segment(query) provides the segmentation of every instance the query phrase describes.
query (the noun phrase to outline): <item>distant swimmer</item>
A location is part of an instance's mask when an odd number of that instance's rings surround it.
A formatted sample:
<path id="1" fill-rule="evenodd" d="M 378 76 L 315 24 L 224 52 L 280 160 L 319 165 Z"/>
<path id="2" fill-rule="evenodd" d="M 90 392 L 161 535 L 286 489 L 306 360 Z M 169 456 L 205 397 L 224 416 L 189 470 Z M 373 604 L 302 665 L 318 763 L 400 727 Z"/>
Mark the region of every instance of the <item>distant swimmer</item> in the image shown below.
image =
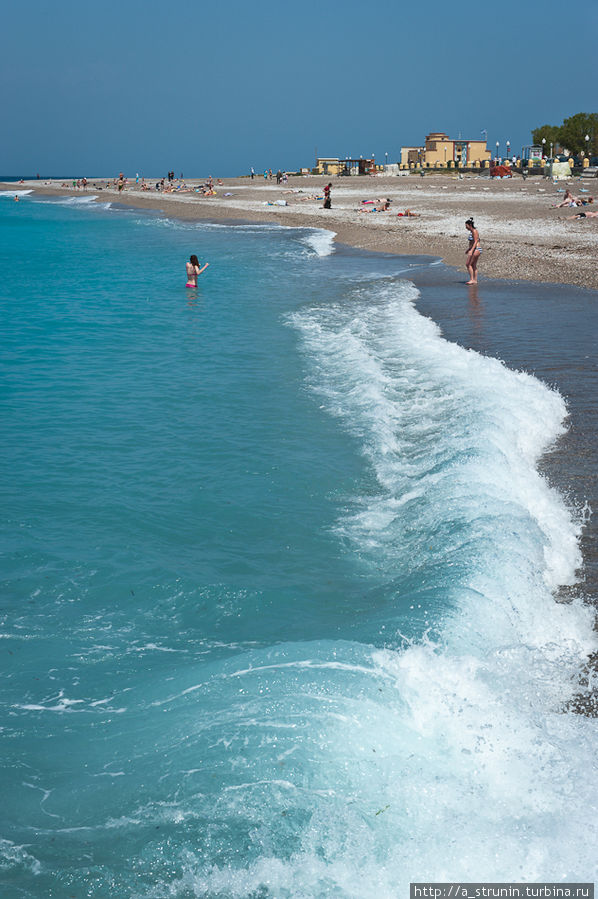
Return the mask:
<path id="1" fill-rule="evenodd" d="M 475 227 L 473 218 L 469 218 L 464 224 L 469 233 L 468 237 L 469 241 L 469 245 L 466 251 L 466 266 L 471 279 L 466 284 L 477 284 L 477 268 L 479 257 L 481 253 L 480 239 L 478 231 Z"/>
<path id="2" fill-rule="evenodd" d="M 21 201 L 20 200 L 19 196 L 17 195 L 14 196 L 14 201 L 17 202 Z"/>
<path id="3" fill-rule="evenodd" d="M 190 261 L 186 265 L 187 280 L 186 287 L 189 288 L 197 288 L 197 277 L 208 267 L 209 263 L 205 263 L 201 268 L 196 254 L 190 255 Z"/>

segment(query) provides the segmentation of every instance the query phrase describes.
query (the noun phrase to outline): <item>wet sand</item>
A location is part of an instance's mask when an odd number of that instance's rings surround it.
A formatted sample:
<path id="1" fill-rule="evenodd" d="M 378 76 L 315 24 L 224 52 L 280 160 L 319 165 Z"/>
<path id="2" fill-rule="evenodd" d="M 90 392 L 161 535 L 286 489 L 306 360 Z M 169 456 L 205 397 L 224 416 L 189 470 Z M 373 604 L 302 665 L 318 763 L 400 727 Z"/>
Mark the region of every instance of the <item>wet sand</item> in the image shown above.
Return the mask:
<path id="1" fill-rule="evenodd" d="M 551 207 L 562 200 L 566 186 L 586 199 L 598 190 L 598 179 L 574 179 L 556 184 L 539 176 L 496 181 L 482 175 L 465 175 L 462 179 L 454 174 L 393 177 L 367 176 L 355 177 L 292 176 L 286 186 L 259 178 L 224 179 L 216 188 L 216 197 L 204 197 L 192 191 L 167 193 L 141 192 L 132 181 L 122 193 L 102 179 L 90 179 L 86 194 L 97 194 L 101 200 L 157 210 L 185 220 L 269 222 L 297 227 L 327 228 L 336 232 L 338 241 L 358 248 L 400 254 L 434 255 L 463 270 L 467 237 L 463 221 L 473 215 L 480 234 L 483 249 L 479 267 L 480 276 L 568 284 L 598 289 L 598 219 L 575 220 L 571 218 L 578 209 Z M 83 195 L 83 191 L 61 186 L 60 182 L 31 181 L 24 184 L 1 184 L 0 189 L 29 189 L 54 195 Z M 364 213 L 362 199 L 391 198 L 391 211 Z M 323 210 L 322 189 L 329 180 L 332 184 L 332 210 Z M 407 208 L 418 214 L 418 218 L 399 217 Z M 191 180 L 186 183 L 191 189 L 199 182 Z M 287 201 L 287 206 L 276 205 L 278 201 Z"/>

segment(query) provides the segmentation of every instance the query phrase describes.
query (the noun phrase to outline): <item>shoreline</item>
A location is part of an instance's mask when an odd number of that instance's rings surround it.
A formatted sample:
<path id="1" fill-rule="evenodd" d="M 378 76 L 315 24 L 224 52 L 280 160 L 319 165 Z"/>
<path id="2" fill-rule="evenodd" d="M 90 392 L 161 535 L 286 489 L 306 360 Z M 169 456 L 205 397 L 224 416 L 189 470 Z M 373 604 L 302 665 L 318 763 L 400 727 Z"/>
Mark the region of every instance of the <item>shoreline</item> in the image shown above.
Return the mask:
<path id="1" fill-rule="evenodd" d="M 435 257 L 465 273 L 464 259 L 467 236 L 462 223 L 473 214 L 481 236 L 483 252 L 480 264 L 480 284 L 485 277 L 569 285 L 598 290 L 598 220 L 570 220 L 576 209 L 550 207 L 561 200 L 564 188 L 537 177 L 493 181 L 483 176 L 426 175 L 424 179 L 412 175 L 404 177 L 330 178 L 323 176 L 293 176 L 285 187 L 272 181 L 228 178 L 216 187 L 216 197 L 204 197 L 195 193 L 158 193 L 134 189 L 134 184 L 125 191 L 88 184 L 86 191 L 63 187 L 61 182 L 0 183 L 0 191 L 32 190 L 43 196 L 97 196 L 99 202 L 113 202 L 141 209 L 147 209 L 188 221 L 220 223 L 270 223 L 285 226 L 333 230 L 337 242 L 372 252 Z M 363 198 L 390 197 L 392 211 L 365 214 Z M 332 210 L 322 209 L 321 190 L 328 181 L 332 182 Z M 411 209 L 418 217 L 399 217 L 396 212 Z M 575 191 L 589 191 L 581 183 L 576 182 Z M 275 205 L 284 199 L 288 206 Z M 190 180 L 190 189 L 198 182 Z"/>

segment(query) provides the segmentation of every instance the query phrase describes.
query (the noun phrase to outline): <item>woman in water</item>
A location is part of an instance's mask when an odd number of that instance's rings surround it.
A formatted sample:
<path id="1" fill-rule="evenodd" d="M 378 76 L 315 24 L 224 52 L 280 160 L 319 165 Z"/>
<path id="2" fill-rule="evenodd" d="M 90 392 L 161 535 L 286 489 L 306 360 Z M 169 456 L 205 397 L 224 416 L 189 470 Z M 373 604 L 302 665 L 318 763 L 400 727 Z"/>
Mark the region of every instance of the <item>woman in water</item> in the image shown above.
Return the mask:
<path id="1" fill-rule="evenodd" d="M 207 263 L 201 268 L 196 254 L 190 255 L 190 260 L 186 264 L 187 282 L 186 287 L 191 288 L 197 288 L 197 277 L 208 267 L 209 263 Z"/>
<path id="2" fill-rule="evenodd" d="M 466 228 L 469 233 L 469 245 L 466 251 L 466 266 L 471 279 L 466 284 L 477 284 L 477 266 L 481 250 L 479 234 L 475 227 L 473 218 L 469 218 L 465 223 Z"/>

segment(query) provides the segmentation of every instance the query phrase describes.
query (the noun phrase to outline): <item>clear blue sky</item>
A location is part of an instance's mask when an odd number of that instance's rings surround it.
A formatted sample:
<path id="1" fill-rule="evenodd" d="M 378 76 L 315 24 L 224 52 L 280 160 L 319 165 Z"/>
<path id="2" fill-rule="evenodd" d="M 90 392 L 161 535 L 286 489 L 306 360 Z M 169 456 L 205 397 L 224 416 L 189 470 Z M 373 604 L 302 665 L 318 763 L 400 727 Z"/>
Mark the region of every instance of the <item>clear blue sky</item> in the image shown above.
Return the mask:
<path id="1" fill-rule="evenodd" d="M 582 6 L 583 27 L 570 28 L 566 18 L 572 7 L 555 0 L 514 4 L 463 2 L 333 2 L 302 0 L 286 5 L 270 0 L 201 4 L 187 0 L 82 0 L 9 0 L 2 13 L 3 37 L 0 64 L 4 126 L 0 150 L 0 174 L 107 174 L 124 172 L 158 176 L 172 168 L 189 176 L 228 176 L 266 167 L 291 169 L 313 163 L 316 146 L 320 156 L 375 155 L 378 161 L 396 161 L 402 145 L 419 144 L 430 130 L 475 139 L 487 128 L 489 149 L 510 139 L 513 152 L 530 142 L 530 129 L 579 112 L 598 112 L 594 47 L 598 30 L 598 3 Z"/>

